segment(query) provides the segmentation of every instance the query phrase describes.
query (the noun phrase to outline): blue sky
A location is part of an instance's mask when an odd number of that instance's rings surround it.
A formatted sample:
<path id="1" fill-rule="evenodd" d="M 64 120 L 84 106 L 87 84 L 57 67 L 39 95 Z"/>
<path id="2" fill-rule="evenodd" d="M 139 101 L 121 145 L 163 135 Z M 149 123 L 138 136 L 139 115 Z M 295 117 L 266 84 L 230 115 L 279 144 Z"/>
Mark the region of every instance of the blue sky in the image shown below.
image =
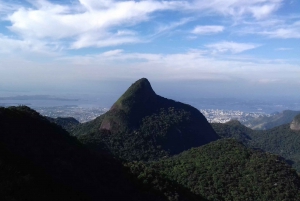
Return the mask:
<path id="1" fill-rule="evenodd" d="M 12 90 L 35 93 L 46 92 L 93 92 L 128 88 L 129 84 L 142 77 L 147 77 L 157 90 L 162 93 L 206 96 L 225 97 L 247 96 L 260 97 L 292 97 L 300 100 L 300 0 L 196 0 L 190 1 L 170 0 L 162 1 L 156 0 L 146 1 L 100 0 L 67 0 L 63 1 L 31 0 L 0 0 L 0 92 Z M 120 82 L 120 87 L 110 87 L 109 82 Z M 161 85 L 174 86 L 171 91 Z"/>

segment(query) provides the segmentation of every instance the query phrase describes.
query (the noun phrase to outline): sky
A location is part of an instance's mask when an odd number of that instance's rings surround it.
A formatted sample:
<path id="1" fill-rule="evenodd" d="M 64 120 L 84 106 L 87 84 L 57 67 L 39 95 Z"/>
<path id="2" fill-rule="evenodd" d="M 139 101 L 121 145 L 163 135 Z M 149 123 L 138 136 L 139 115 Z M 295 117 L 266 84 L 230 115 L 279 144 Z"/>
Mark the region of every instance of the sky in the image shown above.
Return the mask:
<path id="1" fill-rule="evenodd" d="M 291 98 L 300 101 L 300 0 L 192 0 L 188 1 L 174 0 L 143 0 L 139 1 L 109 0 L 0 0 L 0 96 L 10 92 L 34 94 L 57 93 L 66 94 L 71 93 L 95 93 L 99 94 L 120 93 L 136 80 L 143 77 L 148 78 L 157 93 L 171 97 L 181 96 L 190 97 L 242 97 L 271 98 L 278 97 Z"/>

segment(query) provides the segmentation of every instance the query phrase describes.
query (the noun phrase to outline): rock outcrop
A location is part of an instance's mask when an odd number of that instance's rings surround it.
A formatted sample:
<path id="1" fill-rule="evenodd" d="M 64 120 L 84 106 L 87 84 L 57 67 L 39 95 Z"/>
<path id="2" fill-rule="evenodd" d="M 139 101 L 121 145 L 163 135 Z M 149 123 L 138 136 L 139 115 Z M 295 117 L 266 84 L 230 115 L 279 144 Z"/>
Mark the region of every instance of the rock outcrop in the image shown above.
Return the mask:
<path id="1" fill-rule="evenodd" d="M 293 130 L 300 131 L 300 115 L 297 115 L 294 119 L 290 125 L 290 129 Z"/>

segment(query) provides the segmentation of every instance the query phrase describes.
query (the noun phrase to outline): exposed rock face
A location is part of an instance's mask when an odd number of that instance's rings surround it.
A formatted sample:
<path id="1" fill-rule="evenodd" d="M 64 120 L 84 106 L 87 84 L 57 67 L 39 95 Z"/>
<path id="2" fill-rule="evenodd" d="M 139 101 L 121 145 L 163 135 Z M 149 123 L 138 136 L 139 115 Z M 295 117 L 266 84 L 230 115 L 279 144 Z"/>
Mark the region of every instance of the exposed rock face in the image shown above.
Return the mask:
<path id="1" fill-rule="evenodd" d="M 290 125 L 290 129 L 293 130 L 300 131 L 300 115 L 297 115 L 294 119 Z"/>

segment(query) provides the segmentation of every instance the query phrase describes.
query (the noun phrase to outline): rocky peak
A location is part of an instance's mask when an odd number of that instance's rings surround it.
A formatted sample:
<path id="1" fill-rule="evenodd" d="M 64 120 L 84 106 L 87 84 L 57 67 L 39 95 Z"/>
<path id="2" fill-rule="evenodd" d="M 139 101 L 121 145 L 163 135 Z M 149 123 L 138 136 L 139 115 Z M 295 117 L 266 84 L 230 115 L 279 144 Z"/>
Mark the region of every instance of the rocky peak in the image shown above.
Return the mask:
<path id="1" fill-rule="evenodd" d="M 300 114 L 296 116 L 295 117 L 291 124 L 290 125 L 290 129 L 293 130 L 299 131 L 300 129 Z"/>

